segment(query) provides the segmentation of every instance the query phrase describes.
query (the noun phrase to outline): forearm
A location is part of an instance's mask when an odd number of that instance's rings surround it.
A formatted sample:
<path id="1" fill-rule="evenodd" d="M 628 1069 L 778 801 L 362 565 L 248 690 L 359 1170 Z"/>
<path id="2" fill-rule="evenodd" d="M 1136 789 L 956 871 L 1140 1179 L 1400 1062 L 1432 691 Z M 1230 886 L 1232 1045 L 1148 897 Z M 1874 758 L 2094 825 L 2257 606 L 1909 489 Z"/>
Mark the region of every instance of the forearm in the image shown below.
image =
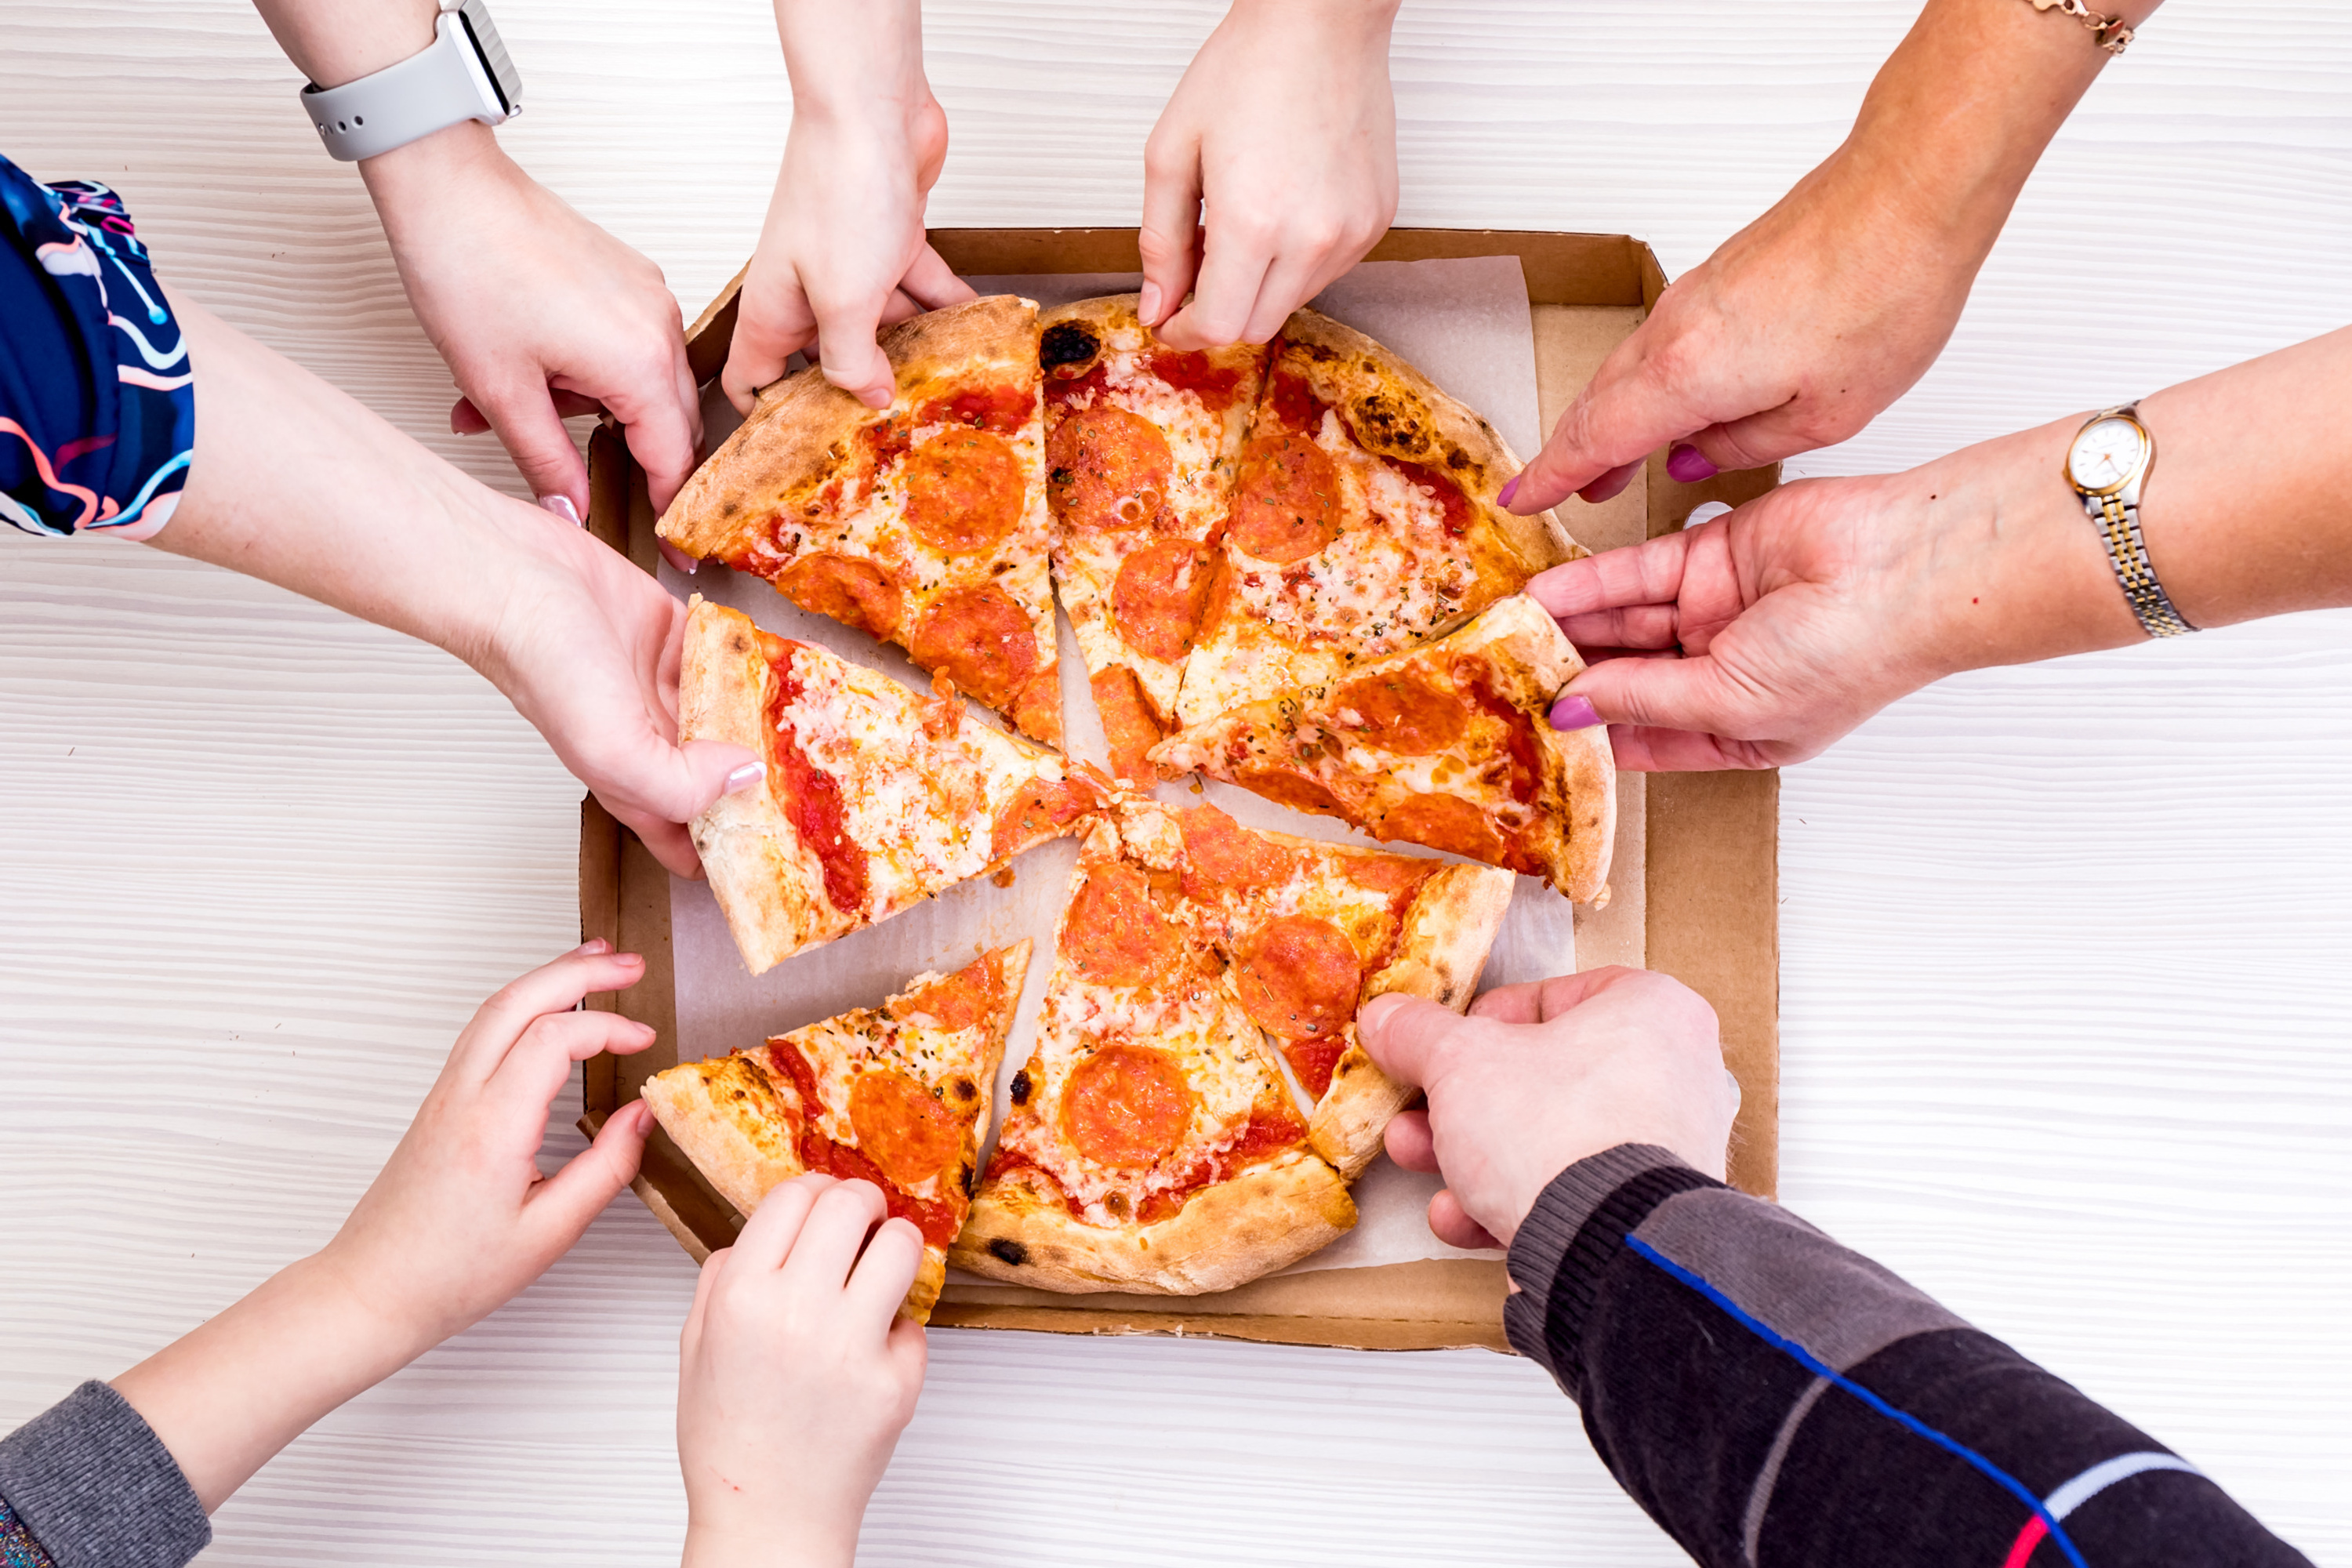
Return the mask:
<path id="1" fill-rule="evenodd" d="M 320 1256 L 289 1266 L 227 1310 L 113 1380 L 112 1384 L 162 1440 L 210 1514 L 288 1443 L 325 1415 L 404 1365 L 428 1344 L 386 1321 Z"/>
<path id="2" fill-rule="evenodd" d="M 2178 1457 L 1894 1276 L 1780 1210 L 1701 1177 L 1663 1149 L 1628 1143 L 1573 1165 L 1548 1189 L 1512 1242 L 1507 1326 L 1515 1348 L 1544 1363 L 1579 1403 L 1596 1449 L 1631 1495 L 1706 1568 L 1853 1562 L 1892 1568 L 1960 1561 L 2040 1562 L 2035 1543 L 2054 1533 L 2072 1544 L 2068 1559 L 2183 1565 L 2218 1561 L 2281 1565 L 2304 1562 Z"/>

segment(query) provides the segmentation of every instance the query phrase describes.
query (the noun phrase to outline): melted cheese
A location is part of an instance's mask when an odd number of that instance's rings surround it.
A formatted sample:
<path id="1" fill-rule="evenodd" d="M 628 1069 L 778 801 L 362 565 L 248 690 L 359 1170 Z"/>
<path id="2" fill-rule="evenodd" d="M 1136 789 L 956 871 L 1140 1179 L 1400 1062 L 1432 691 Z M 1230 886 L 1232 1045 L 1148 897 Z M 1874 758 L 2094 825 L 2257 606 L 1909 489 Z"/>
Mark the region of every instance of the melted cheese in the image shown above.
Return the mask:
<path id="1" fill-rule="evenodd" d="M 809 1124 L 834 1143 L 855 1147 L 860 1141 L 848 1113 L 856 1077 L 870 1069 L 899 1071 L 938 1095 L 958 1076 L 979 1085 L 991 1032 L 983 1023 L 950 1031 L 898 1022 L 879 1009 L 859 1009 L 782 1036 L 796 1047 L 814 1071 L 817 1102 Z M 908 1191 L 913 1197 L 932 1202 L 943 1196 L 949 1172 L 943 1171 Z M 988 1102 L 984 1095 L 980 1100 L 983 1120 Z"/>

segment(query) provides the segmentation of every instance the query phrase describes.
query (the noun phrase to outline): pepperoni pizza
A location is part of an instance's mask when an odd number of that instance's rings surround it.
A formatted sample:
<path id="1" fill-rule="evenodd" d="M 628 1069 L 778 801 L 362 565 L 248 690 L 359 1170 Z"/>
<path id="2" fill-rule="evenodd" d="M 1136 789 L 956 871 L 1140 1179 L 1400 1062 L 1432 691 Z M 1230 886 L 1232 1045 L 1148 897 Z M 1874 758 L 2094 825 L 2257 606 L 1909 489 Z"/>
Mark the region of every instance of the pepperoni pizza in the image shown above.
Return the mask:
<path id="1" fill-rule="evenodd" d="M 684 1064 L 646 1079 L 641 1091 L 665 1131 L 717 1191 L 748 1218 L 775 1184 L 809 1172 L 868 1180 L 882 1189 L 889 1214 L 911 1220 L 924 1236 L 924 1260 L 902 1310 L 919 1323 L 927 1321 L 943 1281 L 947 1248 L 963 1225 L 992 1102 L 991 1092 L 1026 973 L 1032 944 L 1024 942 L 989 952 L 952 976 L 920 975 L 880 1008 L 854 1010 L 729 1056 Z"/>
<path id="2" fill-rule="evenodd" d="M 1207 601 L 1238 455 L 1258 400 L 1268 349 L 1245 343 L 1197 353 L 1162 346 L 1136 314 L 1137 295 L 1081 300 L 1044 313 L 1039 320 L 1048 498 L 1054 521 L 1054 575 L 1089 672 L 1091 690 L 1108 738 L 1112 773 L 1125 782 L 1149 784 L 1156 776 L 1144 753 L 1171 730 L 1184 665 Z"/>
<path id="3" fill-rule="evenodd" d="M 1032 1054 L 1013 1079 L 1004 1129 L 950 1262 L 987 1277 L 1057 1290 L 1192 1294 L 1240 1285 L 1319 1249 L 1355 1223 L 1347 1181 L 1370 1160 L 1405 1092 L 1381 1077 L 1352 1038 L 1360 1000 L 1398 989 L 1465 1005 L 1510 890 L 1505 874 L 1249 831 L 1210 806 L 1178 812 L 1130 798 L 1091 829 L 1058 933 L 1056 958 Z M 1296 1096 L 1277 1049 L 1307 1090 Z"/>
<path id="4" fill-rule="evenodd" d="M 1082 765 L 987 725 L 950 695 L 923 696 L 823 649 L 763 632 L 748 616 L 697 597 L 689 605 L 680 688 L 680 740 L 716 739 L 746 747 L 766 761 L 765 783 L 720 797 L 692 821 L 691 836 L 749 970 L 757 975 L 791 954 L 884 919 L 1075 827 L 1107 797 Z"/>
<path id="5" fill-rule="evenodd" d="M 917 664 L 1007 716 L 1034 739 L 1059 745 L 1062 723 L 1039 402 L 1038 337 L 1034 302 L 999 295 L 924 315 L 886 330 L 879 340 L 897 374 L 897 395 L 888 409 L 874 411 L 809 367 L 762 390 L 752 415 L 683 486 L 659 523 L 659 534 L 690 552 L 765 577 L 796 604 L 904 647 Z"/>
<path id="6" fill-rule="evenodd" d="M 1526 595 L 1512 595 L 1467 625 L 1435 641 L 1312 686 L 1249 701 L 1160 745 L 1151 754 L 1160 763 L 1228 780 L 1294 808 L 1339 816 L 1383 840 L 1417 843 L 1544 879 L 1570 900 L 1588 902 L 1603 891 L 1614 834 L 1614 764 L 1603 728 L 1559 732 L 1545 718 L 1555 694 L 1585 666 L 1551 616 Z"/>

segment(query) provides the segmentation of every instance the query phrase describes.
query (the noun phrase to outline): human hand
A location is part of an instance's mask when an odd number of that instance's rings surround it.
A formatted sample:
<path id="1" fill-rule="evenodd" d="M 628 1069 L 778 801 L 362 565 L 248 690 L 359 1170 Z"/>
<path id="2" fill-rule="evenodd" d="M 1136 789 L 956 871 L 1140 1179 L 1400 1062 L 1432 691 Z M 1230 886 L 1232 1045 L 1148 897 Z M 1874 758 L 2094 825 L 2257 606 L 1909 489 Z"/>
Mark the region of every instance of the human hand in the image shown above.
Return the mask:
<path id="1" fill-rule="evenodd" d="M 1394 0 L 1236 0 L 1188 68 L 1148 140 L 1140 243 L 1144 277 L 1138 313 L 1169 345 L 1187 351 L 1271 339 L 1295 310 L 1351 268 L 1388 229 L 1398 203 L 1394 105 L 1387 62 Z"/>
<path id="2" fill-rule="evenodd" d="M 922 72 L 919 0 L 845 7 L 798 0 L 777 0 L 777 16 L 793 88 L 793 120 L 759 246 L 741 287 L 738 321 L 720 384 L 738 411 L 749 415 L 758 390 L 780 377 L 791 354 L 815 343 L 824 378 L 877 409 L 887 407 L 896 392 L 895 375 L 876 340 L 878 327 L 976 297 L 929 245 L 923 224 L 927 195 L 940 174 L 948 142 L 948 122 Z"/>
<path id="3" fill-rule="evenodd" d="M 494 428 L 537 497 L 564 499 L 575 520 L 588 512 L 586 468 L 562 417 L 604 409 L 622 423 L 656 510 L 663 508 L 696 464 L 701 435 L 698 393 L 686 358 L 680 311 L 657 267 L 534 182 L 502 153 L 488 128 L 467 121 L 362 163 L 413 309 L 464 394 L 452 411 L 451 428 L 464 435 Z"/>
<path id="4" fill-rule="evenodd" d="M 704 1266 L 681 1339 L 677 1441 L 689 1509 L 686 1566 L 770 1563 L 850 1564 L 865 1508 L 918 1401 L 928 1354 L 923 1330 L 898 1311 L 922 1258 L 921 1234 L 904 1218 L 887 1219 L 882 1194 L 870 1184 L 810 1173 L 770 1191 L 731 1247 L 713 1253 Z"/>
<path id="5" fill-rule="evenodd" d="M 1391 994 L 1368 1004 L 1359 1020 L 1360 1038 L 1373 1060 L 1391 1078 L 1426 1090 L 1427 1110 L 1402 1112 L 1388 1125 L 1386 1149 L 1406 1169 L 1440 1173 L 1448 1184 L 1429 1204 L 1430 1228 L 1441 1240 L 1461 1247 L 1506 1247 L 1546 1185 L 1580 1159 L 1629 1142 L 1661 1145 L 1702 1172 L 1721 1180 L 1739 1094 L 1724 1068 L 1713 1008 L 1682 984 L 1652 972 L 1614 966 L 1488 991 L 1462 1016 L 1428 1001 Z"/>
<path id="6" fill-rule="evenodd" d="M 1972 447 L 1905 474 L 1801 481 L 1776 489 L 1715 521 L 1547 570 L 1527 585 L 1591 662 L 1553 706 L 1556 726 L 1609 722 L 1618 766 L 1637 771 L 1754 769 L 1807 760 L 1896 698 L 1957 670 L 2123 645 L 2140 637 L 2070 489 L 2055 477 L 2072 421 Z"/>
<path id="7" fill-rule="evenodd" d="M 314 1265 L 407 1342 L 394 1365 L 487 1316 L 541 1275 L 635 1175 L 653 1118 L 639 1101 L 610 1117 L 592 1144 L 552 1176 L 542 1176 L 535 1164 L 551 1101 L 569 1079 L 571 1064 L 602 1052 L 634 1053 L 653 1043 L 653 1029 L 612 1013 L 572 1010 L 588 993 L 628 988 L 643 977 L 644 961 L 596 940 L 517 979 L 487 1001 L 459 1035 L 443 1070 L 386 1165 Z"/>

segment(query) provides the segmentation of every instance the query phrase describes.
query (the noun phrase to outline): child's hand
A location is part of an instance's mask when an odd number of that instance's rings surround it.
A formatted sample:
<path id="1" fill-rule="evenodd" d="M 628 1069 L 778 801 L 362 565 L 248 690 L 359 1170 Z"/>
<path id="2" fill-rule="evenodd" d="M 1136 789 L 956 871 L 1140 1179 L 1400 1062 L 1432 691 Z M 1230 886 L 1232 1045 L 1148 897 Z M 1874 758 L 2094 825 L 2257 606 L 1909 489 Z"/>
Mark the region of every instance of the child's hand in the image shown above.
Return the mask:
<path id="1" fill-rule="evenodd" d="M 1234 0 L 1231 11 L 1197 54 L 1148 141 L 1140 243 L 1144 276 L 1139 312 L 1171 346 L 1187 350 L 1270 340 L 1294 310 L 1353 266 L 1389 227 L 1398 201 L 1394 108 L 1387 61 L 1394 0 Z"/>
<path id="2" fill-rule="evenodd" d="M 706 1262 L 681 1339 L 677 1439 L 688 1501 L 688 1566 L 776 1563 L 846 1565 L 852 1563 L 864 1509 L 917 1402 L 927 1360 L 923 1330 L 898 1313 L 921 1259 L 921 1235 L 905 1219 L 888 1219 L 881 1193 L 870 1184 L 810 1173 L 773 1189 L 731 1246 Z"/>
<path id="3" fill-rule="evenodd" d="M 652 1117 L 641 1101 L 625 1105 L 607 1121 L 590 1148 L 551 1177 L 542 1177 L 535 1163 L 551 1103 L 568 1080 L 571 1064 L 606 1050 L 625 1054 L 643 1049 L 656 1037 L 650 1027 L 610 1013 L 572 1011 L 586 994 L 635 985 L 645 967 L 637 954 L 613 954 L 600 939 L 520 977 L 486 1002 L 459 1037 L 442 1073 L 381 1173 L 317 1261 L 410 1341 L 410 1356 L 462 1330 L 503 1304 L 564 1253 L 636 1171 Z"/>

